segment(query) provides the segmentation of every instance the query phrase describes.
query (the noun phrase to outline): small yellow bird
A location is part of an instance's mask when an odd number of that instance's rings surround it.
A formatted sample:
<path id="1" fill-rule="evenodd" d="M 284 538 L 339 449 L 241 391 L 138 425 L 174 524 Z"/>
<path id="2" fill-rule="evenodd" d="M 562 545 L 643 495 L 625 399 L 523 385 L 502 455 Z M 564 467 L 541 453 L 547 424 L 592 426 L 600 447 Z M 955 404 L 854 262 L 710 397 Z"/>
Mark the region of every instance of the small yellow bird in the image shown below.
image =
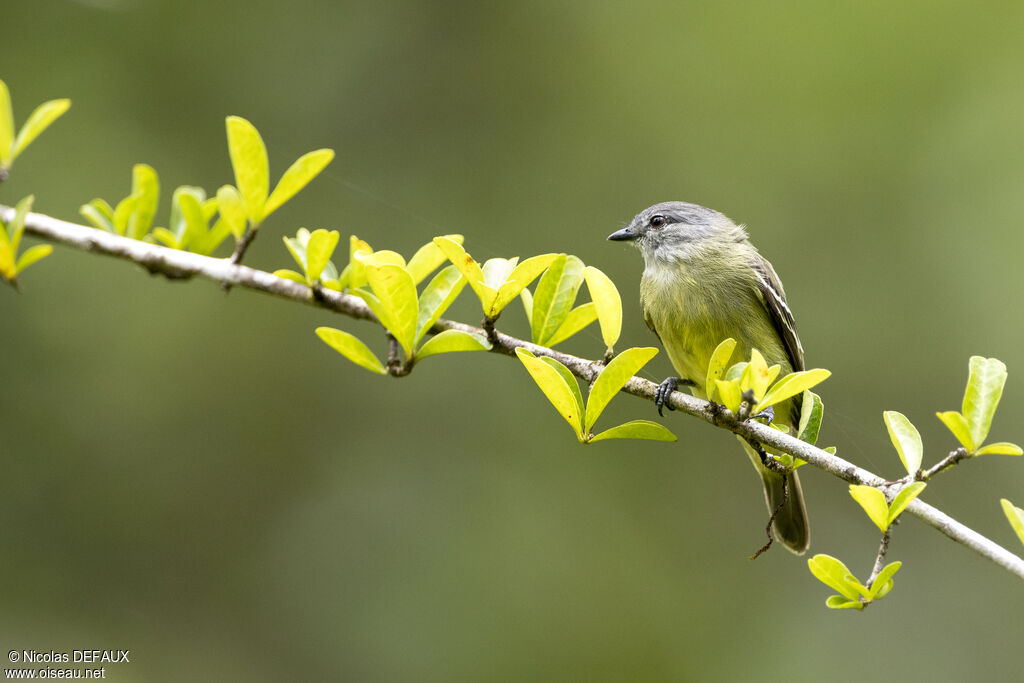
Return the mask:
<path id="1" fill-rule="evenodd" d="M 609 240 L 634 242 L 646 262 L 641 282 L 641 306 L 645 321 L 661 341 L 678 376 L 669 378 L 659 387 L 658 402 L 659 413 L 665 397 L 681 383 L 689 385 L 694 395 L 705 399 L 702 389 L 711 355 L 721 341 L 731 337 L 738 342 L 728 365 L 750 358 L 751 349 L 758 349 L 769 365 L 780 364 L 780 376 L 804 369 L 803 351 L 782 284 L 768 260 L 749 242 L 746 230 L 719 212 L 699 205 L 676 201 L 656 204 L 640 212 L 628 226 L 608 236 Z M 809 524 L 799 480 L 794 470 L 784 475 L 766 468 L 755 451 L 743 444 L 762 479 L 769 511 L 774 512 L 785 498 L 785 503 L 775 516 L 773 527 L 776 538 L 797 555 L 805 552 L 810 542 Z M 775 422 L 794 428 L 799 422 L 800 403 L 799 396 L 775 407 Z"/>

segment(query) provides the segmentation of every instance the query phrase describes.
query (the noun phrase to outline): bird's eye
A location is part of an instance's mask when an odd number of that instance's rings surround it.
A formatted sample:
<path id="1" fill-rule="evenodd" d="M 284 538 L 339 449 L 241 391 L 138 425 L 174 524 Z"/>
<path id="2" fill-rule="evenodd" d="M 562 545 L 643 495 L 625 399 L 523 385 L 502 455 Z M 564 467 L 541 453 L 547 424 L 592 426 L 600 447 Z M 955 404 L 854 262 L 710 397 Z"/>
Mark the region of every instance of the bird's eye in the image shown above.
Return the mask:
<path id="1" fill-rule="evenodd" d="M 661 215 L 654 215 L 650 220 L 650 225 L 655 228 L 660 228 L 664 226 L 666 222 L 665 216 Z"/>

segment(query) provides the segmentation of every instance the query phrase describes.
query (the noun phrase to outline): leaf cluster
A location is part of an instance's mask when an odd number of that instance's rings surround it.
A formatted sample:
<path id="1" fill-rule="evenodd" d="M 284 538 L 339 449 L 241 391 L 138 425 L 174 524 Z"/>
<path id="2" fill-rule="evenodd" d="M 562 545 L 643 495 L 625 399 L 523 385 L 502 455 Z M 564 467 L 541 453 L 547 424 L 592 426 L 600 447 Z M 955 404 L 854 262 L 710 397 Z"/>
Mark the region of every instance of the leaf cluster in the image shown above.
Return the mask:
<path id="1" fill-rule="evenodd" d="M 59 99 L 48 101 L 38 106 L 19 129 L 15 133 L 15 127 L 11 97 L 6 83 L 0 79 L 0 181 L 6 176 L 14 161 L 39 135 L 70 108 L 72 102 L 68 99 Z"/>
<path id="2" fill-rule="evenodd" d="M 903 564 L 899 561 L 888 564 L 879 573 L 870 586 L 866 586 L 853 575 L 843 562 L 827 554 L 817 554 L 808 560 L 808 566 L 812 574 L 823 583 L 837 591 L 838 595 L 829 596 L 825 605 L 832 609 L 852 609 L 861 610 L 873 601 L 880 599 L 890 592 L 893 586 L 893 577 Z"/>
<path id="3" fill-rule="evenodd" d="M 36 245 L 18 254 L 21 239 L 23 235 L 25 219 L 35 198 L 31 195 L 24 198 L 16 205 L 14 218 L 6 225 L 0 220 L 0 276 L 17 289 L 17 276 L 27 268 L 52 252 L 52 246 L 48 244 Z"/>

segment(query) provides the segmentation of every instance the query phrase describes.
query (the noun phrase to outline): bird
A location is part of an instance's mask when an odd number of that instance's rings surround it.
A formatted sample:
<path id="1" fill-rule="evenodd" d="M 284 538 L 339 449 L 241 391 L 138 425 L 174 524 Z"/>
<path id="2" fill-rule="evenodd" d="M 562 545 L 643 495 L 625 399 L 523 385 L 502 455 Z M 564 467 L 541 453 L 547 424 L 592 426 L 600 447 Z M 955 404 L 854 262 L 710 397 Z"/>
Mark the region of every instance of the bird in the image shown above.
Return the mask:
<path id="1" fill-rule="evenodd" d="M 771 263 L 750 243 L 746 228 L 714 209 L 677 200 L 655 204 L 638 213 L 627 226 L 609 235 L 607 240 L 632 242 L 639 250 L 645 263 L 640 286 L 640 302 L 644 320 L 661 342 L 678 377 L 667 378 L 659 387 L 657 398 L 659 413 L 666 397 L 680 384 L 688 385 L 694 396 L 706 399 L 703 388 L 711 355 L 722 340 L 732 337 L 737 343 L 727 366 L 749 358 L 754 348 L 762 354 L 768 365 L 780 364 L 779 378 L 805 368 L 804 353 L 782 284 Z M 759 454 L 744 442 L 743 446 L 761 478 L 775 536 L 788 550 L 801 555 L 810 545 L 810 530 L 802 491 L 796 470 L 781 473 L 765 466 Z M 800 396 L 775 406 L 773 421 L 795 428 L 800 420 Z"/>

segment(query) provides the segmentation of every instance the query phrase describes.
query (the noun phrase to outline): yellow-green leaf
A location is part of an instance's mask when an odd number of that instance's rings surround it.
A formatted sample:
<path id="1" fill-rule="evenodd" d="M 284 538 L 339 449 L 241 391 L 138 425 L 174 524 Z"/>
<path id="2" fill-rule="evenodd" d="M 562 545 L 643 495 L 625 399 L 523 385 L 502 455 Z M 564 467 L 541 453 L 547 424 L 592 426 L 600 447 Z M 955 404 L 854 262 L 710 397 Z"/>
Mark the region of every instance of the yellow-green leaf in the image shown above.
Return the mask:
<path id="1" fill-rule="evenodd" d="M 515 297 L 547 268 L 551 265 L 558 254 L 545 254 L 531 257 L 516 265 L 498 286 L 492 305 L 492 310 L 488 315 L 493 318 L 504 309 Z"/>
<path id="2" fill-rule="evenodd" d="M 652 347 L 629 348 L 613 358 L 603 370 L 594 382 L 587 400 L 586 411 L 585 432 L 589 433 L 594 424 L 607 405 L 632 376 L 658 353 L 658 349 Z"/>
<path id="3" fill-rule="evenodd" d="M 273 271 L 274 276 L 286 279 L 302 284 L 308 284 L 306 278 L 301 274 L 295 271 L 288 269 L 281 269 Z"/>
<path id="4" fill-rule="evenodd" d="M 936 415 L 947 427 L 968 452 L 972 453 L 976 450 L 976 445 L 971 434 L 970 427 L 962 414 L 956 411 L 937 412 Z"/>
<path id="5" fill-rule="evenodd" d="M 1024 543 L 1024 510 L 1015 506 L 1008 500 L 1004 498 L 1000 502 L 1005 515 L 1012 528 L 1022 543 Z"/>
<path id="6" fill-rule="evenodd" d="M 416 345 L 443 314 L 462 290 L 466 283 L 465 278 L 454 265 L 449 265 L 438 273 L 424 289 L 419 297 L 417 327 L 415 342 Z"/>
<path id="7" fill-rule="evenodd" d="M 597 319 L 597 313 L 596 308 L 593 302 L 589 302 L 579 306 L 572 310 L 552 337 L 547 341 L 547 345 L 552 347 L 571 337 L 589 325 Z"/>
<path id="8" fill-rule="evenodd" d="M 983 444 L 988 435 L 993 417 L 1001 397 L 1007 376 L 1006 365 L 997 359 L 972 356 L 969 362 L 969 377 L 963 400 L 961 412 L 970 427 L 972 440 L 975 445 Z"/>
<path id="9" fill-rule="evenodd" d="M 116 232 L 113 225 L 114 215 L 113 208 L 104 200 L 99 198 L 95 198 L 88 203 L 80 207 L 79 213 L 97 228 L 112 233 Z"/>
<path id="10" fill-rule="evenodd" d="M 807 390 L 828 378 L 831 374 L 830 370 L 820 369 L 809 370 L 791 373 L 783 377 L 770 388 L 758 404 L 758 409 L 763 410 L 770 406 L 775 405 Z"/>
<path id="11" fill-rule="evenodd" d="M 228 226 L 232 235 L 237 239 L 242 239 L 246 226 L 246 212 L 242 198 L 237 189 L 231 185 L 223 185 L 217 191 L 216 196 L 218 209 L 220 216 Z"/>
<path id="12" fill-rule="evenodd" d="M 52 253 L 53 249 L 52 245 L 46 244 L 34 246 L 26 250 L 18 259 L 15 269 L 16 273 L 19 274 L 31 265 Z"/>
<path id="13" fill-rule="evenodd" d="M 38 137 L 44 130 L 69 109 L 72 102 L 68 99 L 59 99 L 46 102 L 36 108 L 22 126 L 15 139 L 8 163 L 13 163 L 22 151 Z"/>
<path id="14" fill-rule="evenodd" d="M 15 133 L 14 128 L 13 111 L 10 98 L 9 90 L 5 82 L 0 78 L 0 167 L 5 168 L 9 167 L 11 160 L 11 154 L 13 147 L 13 142 Z"/>
<path id="15" fill-rule="evenodd" d="M 406 269 L 398 265 L 386 264 L 379 266 L 368 265 L 365 270 L 368 281 L 381 306 L 380 318 L 382 323 L 389 330 L 404 350 L 407 358 L 412 358 L 418 315 L 418 306 L 416 289 L 411 276 Z"/>
<path id="16" fill-rule="evenodd" d="M 34 202 L 34 195 L 27 195 L 18 202 L 15 208 L 15 214 L 12 220 L 8 226 L 8 235 L 10 242 L 12 253 L 16 253 L 20 246 L 20 242 L 24 229 L 25 222 Z"/>
<path id="17" fill-rule="evenodd" d="M 820 396 L 806 389 L 803 394 L 800 420 L 797 432 L 799 439 L 813 445 L 817 440 L 823 417 L 824 406 Z"/>
<path id="18" fill-rule="evenodd" d="M 581 442 L 585 439 L 582 429 L 582 417 L 579 411 L 577 402 L 569 385 L 559 371 L 539 359 L 526 349 L 520 347 L 515 350 L 517 355 L 541 390 L 563 418 L 568 422 Z"/>
<path id="19" fill-rule="evenodd" d="M 808 560 L 808 566 L 812 574 L 820 581 L 839 593 L 848 600 L 853 601 L 859 600 L 860 594 L 851 583 L 859 583 L 844 564 L 836 558 L 825 554 L 817 554 Z"/>
<path id="20" fill-rule="evenodd" d="M 926 483 L 918 481 L 911 483 L 902 489 L 894 498 L 892 503 L 889 507 L 888 516 L 888 524 L 890 525 L 905 509 L 926 487 Z"/>
<path id="21" fill-rule="evenodd" d="M 480 266 L 465 250 L 461 244 L 448 237 L 436 237 L 432 240 L 465 277 L 467 281 L 476 294 L 481 303 L 484 313 L 487 314 L 497 294 L 495 290 L 485 284 L 483 271 Z"/>
<path id="22" fill-rule="evenodd" d="M 742 373 L 740 384 L 741 393 L 749 389 L 753 392 L 755 403 L 763 397 L 768 387 L 781 371 L 781 365 L 768 366 L 761 353 L 756 349 L 751 350 L 751 359 Z"/>
<path id="23" fill-rule="evenodd" d="M 1012 455 L 1019 456 L 1024 454 L 1024 450 L 1019 446 L 1015 444 L 1007 442 L 996 442 L 985 446 L 977 451 L 977 455 L 989 454 L 1004 455 Z"/>
<path id="24" fill-rule="evenodd" d="M 676 441 L 677 437 L 669 430 L 659 423 L 647 420 L 634 420 L 606 430 L 589 439 L 590 443 L 610 439 L 638 439 L 664 441 Z"/>
<path id="25" fill-rule="evenodd" d="M 315 332 L 324 342 L 354 363 L 366 369 L 379 374 L 387 374 L 386 368 L 362 341 L 348 333 L 337 329 L 326 327 L 318 327 Z"/>
<path id="26" fill-rule="evenodd" d="M 406 266 L 413 278 L 415 283 L 418 284 L 443 263 L 447 260 L 447 255 L 432 241 L 422 246 L 409 260 Z M 461 234 L 443 235 L 446 238 L 461 244 L 464 239 Z"/>
<path id="27" fill-rule="evenodd" d="M 715 380 L 716 391 L 719 399 L 724 406 L 734 413 L 737 412 L 742 401 L 742 397 L 738 379 L 734 380 Z"/>
<path id="28" fill-rule="evenodd" d="M 870 588 L 869 596 L 869 600 L 881 599 L 890 591 L 894 583 L 892 578 L 902 565 L 900 561 L 891 563 L 881 570 Z"/>
<path id="29" fill-rule="evenodd" d="M 558 254 L 552 261 L 533 292 L 533 301 L 531 325 L 533 341 L 538 344 L 549 345 L 549 340 L 559 328 L 571 309 L 583 279 L 583 262 L 576 257 Z"/>
<path id="30" fill-rule="evenodd" d="M 584 415 L 584 402 L 577 379 L 567 367 L 553 358 L 549 357 L 541 357 L 540 360 L 555 369 L 561 376 L 571 391 L 580 415 Z"/>
<path id="31" fill-rule="evenodd" d="M 850 485 L 849 491 L 854 500 L 858 502 L 878 528 L 884 532 L 889 527 L 889 508 L 883 492 L 872 486 Z"/>
<path id="32" fill-rule="evenodd" d="M 132 195 L 135 199 L 134 208 L 129 216 L 124 235 L 133 239 L 141 240 L 150 231 L 157 209 L 159 197 L 159 180 L 156 171 L 147 164 L 135 164 L 133 168 Z"/>
<path id="33" fill-rule="evenodd" d="M 429 356 L 444 353 L 468 351 L 489 350 L 492 346 L 486 339 L 460 330 L 445 330 L 428 340 L 416 353 L 417 361 Z"/>
<path id="34" fill-rule="evenodd" d="M 320 278 L 336 247 L 340 238 L 340 232 L 333 230 L 317 229 L 311 233 L 306 250 L 306 275 L 310 281 L 315 281 Z"/>
<path id="35" fill-rule="evenodd" d="M 528 321 L 532 319 L 532 314 L 533 300 L 532 293 L 525 287 L 520 294 L 526 316 Z"/>
<path id="36" fill-rule="evenodd" d="M 320 149 L 305 154 L 295 161 L 285 172 L 264 204 L 262 217 L 265 218 L 291 198 L 315 177 L 333 160 L 335 153 L 330 149 Z"/>
<path id="37" fill-rule="evenodd" d="M 235 177 L 235 184 L 242 198 L 247 216 L 254 227 L 262 221 L 269 189 L 269 163 L 265 145 L 256 128 L 246 119 L 236 116 L 227 116 L 226 125 L 229 153 Z"/>
<path id="38" fill-rule="evenodd" d="M 710 400 L 714 395 L 716 388 L 716 380 L 722 379 L 727 368 L 727 364 L 732 355 L 737 343 L 735 339 L 731 338 L 727 338 L 718 345 L 711 356 L 707 372 L 705 386 L 705 396 Z"/>
<path id="39" fill-rule="evenodd" d="M 367 283 L 365 273 L 365 268 L 360 259 L 363 253 L 372 253 L 372 248 L 368 243 L 354 235 L 350 235 L 350 261 L 346 269 L 348 272 L 348 279 L 347 286 L 351 289 L 355 289 L 361 287 Z"/>
<path id="40" fill-rule="evenodd" d="M 622 306 L 620 294 L 611 279 L 600 270 L 592 266 L 586 266 L 583 273 L 591 298 L 594 304 L 603 340 L 608 350 L 612 350 L 620 335 L 622 323 Z"/>
<path id="41" fill-rule="evenodd" d="M 923 453 L 923 444 L 919 432 L 906 416 L 896 411 L 885 411 L 882 416 L 890 438 L 905 468 L 910 475 L 920 470 Z"/>

